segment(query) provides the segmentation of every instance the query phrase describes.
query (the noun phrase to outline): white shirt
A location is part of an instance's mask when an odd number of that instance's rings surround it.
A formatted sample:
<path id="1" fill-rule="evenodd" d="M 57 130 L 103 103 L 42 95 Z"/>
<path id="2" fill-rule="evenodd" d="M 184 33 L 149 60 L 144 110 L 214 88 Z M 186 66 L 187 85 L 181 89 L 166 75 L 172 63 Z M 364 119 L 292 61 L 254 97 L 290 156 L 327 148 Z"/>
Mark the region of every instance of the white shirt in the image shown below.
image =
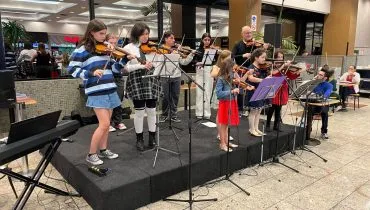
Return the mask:
<path id="1" fill-rule="evenodd" d="M 37 55 L 37 51 L 33 49 L 27 50 L 29 49 L 23 49 L 20 53 L 19 58 L 18 56 L 17 62 L 26 61 L 31 61 L 33 57 L 35 57 Z"/>
<path id="2" fill-rule="evenodd" d="M 356 72 L 354 73 L 355 75 L 352 79 L 352 83 L 355 83 L 355 85 L 353 86 L 356 93 L 360 92 L 359 91 L 360 75 L 360 74 Z M 344 73 L 340 78 L 340 82 L 346 82 L 347 80 L 347 76 L 349 75 L 348 72 Z"/>

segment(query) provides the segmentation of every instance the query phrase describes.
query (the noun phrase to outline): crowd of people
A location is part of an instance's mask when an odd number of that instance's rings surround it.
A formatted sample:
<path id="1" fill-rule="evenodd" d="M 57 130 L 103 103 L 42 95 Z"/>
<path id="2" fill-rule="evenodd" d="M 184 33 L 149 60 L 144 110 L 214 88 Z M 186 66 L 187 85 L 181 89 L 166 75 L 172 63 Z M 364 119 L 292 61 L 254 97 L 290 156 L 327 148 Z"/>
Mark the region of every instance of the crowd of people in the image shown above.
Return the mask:
<path id="1" fill-rule="evenodd" d="M 69 62 L 69 54 L 65 52 L 60 56 L 53 56 L 51 51 L 47 49 L 45 43 L 39 43 L 37 48 L 35 50 L 30 42 L 25 42 L 22 50 L 16 52 L 9 43 L 5 42 L 4 49 L 5 47 L 5 52 L 6 68 L 14 71 L 14 78 L 16 79 L 49 78 L 54 78 L 67 75 L 66 69 Z"/>

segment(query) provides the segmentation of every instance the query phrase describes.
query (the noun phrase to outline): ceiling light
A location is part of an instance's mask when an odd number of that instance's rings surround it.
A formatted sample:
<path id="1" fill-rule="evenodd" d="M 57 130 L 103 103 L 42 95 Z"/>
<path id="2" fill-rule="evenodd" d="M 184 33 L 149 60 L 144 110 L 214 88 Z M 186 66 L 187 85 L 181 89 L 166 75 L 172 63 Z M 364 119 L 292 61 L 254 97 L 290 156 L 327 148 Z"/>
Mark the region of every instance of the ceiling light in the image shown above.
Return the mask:
<path id="1" fill-rule="evenodd" d="M 86 9 L 86 7 L 84 6 L 82 6 L 81 9 Z"/>
<path id="2" fill-rule="evenodd" d="M 48 21 L 53 21 L 50 19 L 48 19 Z"/>
<path id="3" fill-rule="evenodd" d="M 58 16 L 55 18 L 59 19 L 61 17 Z"/>
<path id="4" fill-rule="evenodd" d="M 125 6 L 122 8 L 127 9 L 127 7 Z"/>
<path id="5" fill-rule="evenodd" d="M 68 12 L 72 14 L 75 12 L 71 11 L 72 12 Z"/>

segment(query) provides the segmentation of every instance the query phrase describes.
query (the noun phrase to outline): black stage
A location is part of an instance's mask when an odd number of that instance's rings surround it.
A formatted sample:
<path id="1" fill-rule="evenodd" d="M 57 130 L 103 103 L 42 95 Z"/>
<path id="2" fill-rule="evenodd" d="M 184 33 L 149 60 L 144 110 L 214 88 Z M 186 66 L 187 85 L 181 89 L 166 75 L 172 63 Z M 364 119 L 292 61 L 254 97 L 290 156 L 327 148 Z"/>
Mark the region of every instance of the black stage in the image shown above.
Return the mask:
<path id="1" fill-rule="evenodd" d="M 87 163 L 85 159 L 89 147 L 92 134 L 97 125 L 83 126 L 72 138 L 74 143 L 63 143 L 53 158 L 52 163 L 67 181 L 79 192 L 93 209 L 134 209 L 159 200 L 187 189 L 188 175 L 188 144 L 189 138 L 187 124 L 187 112 L 180 112 L 179 116 L 183 123 L 172 124 L 184 129 L 183 131 L 175 130 L 180 139 L 178 144 L 181 155 L 180 157 L 163 151 L 159 151 L 156 167 L 152 167 L 155 152 L 141 154 L 135 150 L 136 136 L 133 129 L 121 136 L 117 136 L 117 132 L 110 134 L 109 142 L 111 150 L 119 154 L 119 158 L 114 160 L 104 160 L 102 167 L 107 167 L 111 169 L 107 176 L 99 177 L 89 172 Z M 224 175 L 226 168 L 226 153 L 221 151 L 218 146 L 217 133 L 216 128 L 209 128 L 200 124 L 197 131 L 193 132 L 192 139 L 193 185 L 199 185 Z M 231 136 L 235 137 L 234 144 L 240 136 L 240 147 L 230 153 L 230 170 L 234 171 L 245 168 L 260 162 L 261 137 L 253 137 L 248 134 L 248 118 L 242 118 L 239 128 L 231 128 Z M 286 151 L 293 146 L 294 126 L 283 125 L 279 140 L 279 153 Z M 177 151 L 174 136 L 169 129 L 160 130 L 160 145 L 168 149 Z M 276 132 L 270 132 L 265 138 L 264 159 L 271 157 L 275 151 Z M 304 132 L 299 132 L 296 144 L 300 144 Z M 129 129 L 133 126 L 133 120 L 128 120 L 124 122 Z M 148 131 L 144 135 L 146 145 L 148 140 Z M 146 131 L 146 119 L 144 119 L 144 131 Z M 192 124 L 193 129 L 197 124 Z M 164 126 L 163 122 L 160 127 Z"/>

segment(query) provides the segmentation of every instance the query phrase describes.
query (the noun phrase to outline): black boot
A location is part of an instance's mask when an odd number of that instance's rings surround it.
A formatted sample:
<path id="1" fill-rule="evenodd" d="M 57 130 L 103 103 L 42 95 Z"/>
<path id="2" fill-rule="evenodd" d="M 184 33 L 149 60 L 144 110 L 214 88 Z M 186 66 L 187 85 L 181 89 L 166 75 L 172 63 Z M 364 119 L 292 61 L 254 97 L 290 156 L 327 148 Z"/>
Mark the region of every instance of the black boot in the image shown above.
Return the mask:
<path id="1" fill-rule="evenodd" d="M 265 127 L 266 132 L 271 132 L 270 122 L 267 122 L 266 125 L 266 129 Z"/>
<path id="2" fill-rule="evenodd" d="M 143 133 L 136 133 L 137 138 L 136 147 L 138 151 L 144 151 L 144 146 Z"/>
<path id="3" fill-rule="evenodd" d="M 150 149 L 154 148 L 154 147 L 156 144 L 155 138 L 156 134 L 156 132 L 150 132 L 149 130 L 149 139 L 148 148 Z"/>

